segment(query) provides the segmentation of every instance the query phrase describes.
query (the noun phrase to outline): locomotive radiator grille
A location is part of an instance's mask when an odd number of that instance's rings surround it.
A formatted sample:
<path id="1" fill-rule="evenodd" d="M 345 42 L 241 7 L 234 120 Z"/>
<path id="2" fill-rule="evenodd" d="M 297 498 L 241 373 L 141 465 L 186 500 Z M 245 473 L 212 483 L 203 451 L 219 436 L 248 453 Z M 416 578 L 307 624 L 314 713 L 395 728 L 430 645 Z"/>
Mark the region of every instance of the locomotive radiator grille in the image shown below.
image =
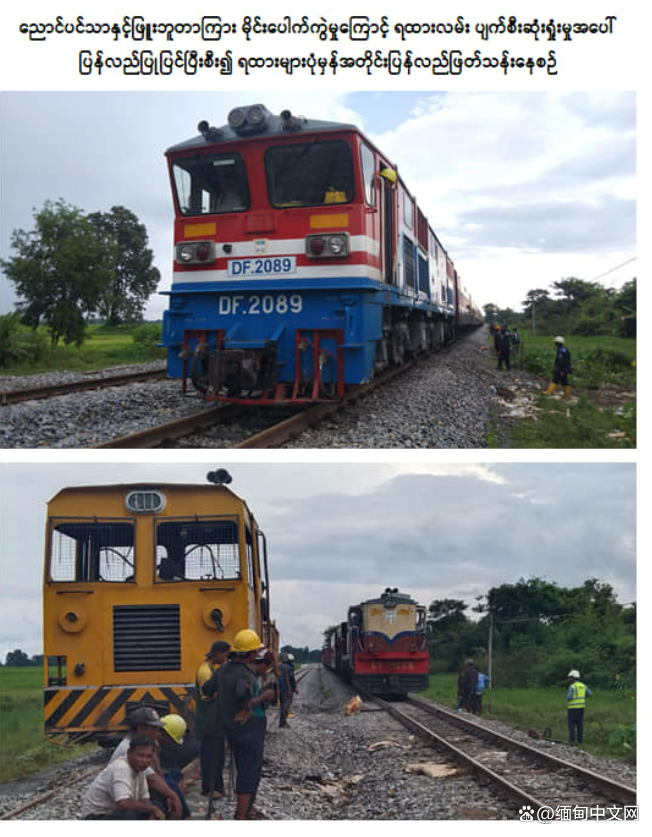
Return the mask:
<path id="1" fill-rule="evenodd" d="M 114 606 L 113 613 L 114 667 L 115 672 L 135 671 L 181 670 L 180 615 L 179 604 L 168 605 Z"/>

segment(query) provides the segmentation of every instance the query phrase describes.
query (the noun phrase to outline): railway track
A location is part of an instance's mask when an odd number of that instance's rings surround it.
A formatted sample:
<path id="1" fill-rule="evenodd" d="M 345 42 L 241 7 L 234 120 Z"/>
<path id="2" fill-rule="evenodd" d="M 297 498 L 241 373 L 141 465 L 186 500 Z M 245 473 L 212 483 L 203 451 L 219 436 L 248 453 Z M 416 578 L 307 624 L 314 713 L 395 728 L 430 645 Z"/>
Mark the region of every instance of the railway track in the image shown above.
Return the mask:
<path id="1" fill-rule="evenodd" d="M 594 787 L 589 770 L 577 779 L 577 764 L 551 766 L 542 761 L 548 754 L 530 746 L 535 753 L 522 762 L 517 754 L 517 739 L 504 740 L 482 722 L 444 710 L 431 703 L 428 712 L 413 702 L 389 705 L 411 718 L 409 729 L 367 700 L 356 714 L 346 717 L 342 711 L 353 692 L 332 674 L 314 666 L 304 666 L 296 673 L 301 682 L 295 701 L 289 729 L 279 730 L 276 710 L 269 709 L 265 764 L 257 806 L 271 819 L 302 820 L 519 820 L 519 806 L 531 808 L 535 820 L 540 809 L 590 810 L 585 819 L 599 820 L 598 811 L 608 812 L 615 803 L 633 804 L 635 787 L 606 780 L 624 796 Z M 63 765 L 34 786 L 31 793 L 12 794 L 2 806 L 2 819 L 67 820 L 78 818 L 80 798 L 94 774 L 104 766 L 105 757 L 96 756 L 97 761 Z M 410 769 L 418 766 L 446 768 L 455 757 L 438 749 L 444 747 L 420 728 L 430 728 L 460 751 L 519 789 L 518 803 L 501 782 L 475 778 L 481 769 L 468 765 L 442 778 L 427 778 L 422 772 Z M 206 819 L 207 804 L 193 766 L 189 764 L 186 797 L 194 819 Z M 226 774 L 227 796 L 216 800 L 214 814 L 228 820 L 233 816 L 232 780 Z M 595 762 L 585 754 L 589 765 L 607 775 L 612 766 L 621 775 L 634 775 L 607 760 Z M 429 713 L 433 706 L 438 712 L 438 720 Z M 468 737 L 460 725 L 471 730 Z M 534 787 L 525 787 L 525 778 Z"/>
<path id="2" fill-rule="evenodd" d="M 27 819 L 38 819 L 38 809 L 42 806 L 51 805 L 53 800 L 62 790 L 62 783 L 57 783 L 48 790 L 37 790 L 30 798 L 22 800 L 9 809 L 0 814 L 0 820 L 10 820 L 19 818 L 27 813 Z M 103 759 L 99 766 L 82 770 L 73 775 L 68 774 L 65 783 L 65 787 L 67 791 L 73 790 L 79 786 L 78 793 L 80 797 L 83 791 L 104 767 L 107 762 Z M 200 796 L 195 782 L 191 782 L 188 799 L 193 803 L 192 807 L 200 812 L 192 818 L 204 819 L 204 805 L 206 800 Z M 182 769 L 185 776 L 191 776 L 199 772 L 199 757 Z M 297 685 L 313 672 L 315 667 L 309 665 L 301 668 L 296 674 Z M 228 796 L 232 797 L 232 782 L 227 774 L 227 786 L 230 790 Z M 229 762 L 226 767 L 232 771 L 233 767 Z"/>
<path id="3" fill-rule="evenodd" d="M 479 723 L 420 698 L 412 697 L 400 709 L 395 705 L 374 697 L 374 701 L 408 728 L 450 754 L 453 759 L 489 782 L 535 817 L 543 810 L 555 812 L 583 807 L 595 809 L 601 807 L 606 810 L 636 804 L 636 789 L 503 735 Z"/>
<path id="4" fill-rule="evenodd" d="M 380 375 L 371 382 L 345 394 L 343 399 L 336 403 L 322 403 L 306 408 L 300 408 L 291 416 L 287 417 L 288 407 L 278 408 L 282 415 L 280 420 L 271 419 L 269 426 L 254 432 L 242 441 L 235 443 L 232 447 L 236 449 L 253 448 L 272 448 L 280 446 L 305 430 L 316 425 L 321 421 L 396 377 L 415 365 L 412 361 Z M 239 405 L 220 404 L 212 408 L 99 444 L 94 448 L 151 448 L 171 446 L 174 442 L 211 427 L 217 423 L 225 425 L 244 416 L 247 409 Z M 269 417 L 278 415 L 270 411 L 275 408 L 269 408 Z M 258 416 L 264 415 L 264 411 L 258 411 Z"/>
<path id="5" fill-rule="evenodd" d="M 10 404 L 33 400 L 45 399 L 70 393 L 115 387 L 146 381 L 163 379 L 168 376 L 165 368 L 151 370 L 143 370 L 138 372 L 124 373 L 98 378 L 79 379 L 74 381 L 62 382 L 50 385 L 9 390 L 0 391 L 0 405 L 4 406 Z"/>

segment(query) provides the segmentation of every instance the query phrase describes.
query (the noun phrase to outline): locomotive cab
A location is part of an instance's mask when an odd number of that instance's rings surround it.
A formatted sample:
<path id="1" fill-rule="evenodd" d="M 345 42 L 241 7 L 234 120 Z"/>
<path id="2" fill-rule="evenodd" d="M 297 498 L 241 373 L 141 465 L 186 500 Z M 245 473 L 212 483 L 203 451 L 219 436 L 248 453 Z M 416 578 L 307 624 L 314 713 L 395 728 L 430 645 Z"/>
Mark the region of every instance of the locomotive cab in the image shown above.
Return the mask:
<path id="1" fill-rule="evenodd" d="M 397 588 L 386 588 L 379 598 L 367 601 L 358 606 L 349 609 L 348 623 L 351 634 L 351 646 L 354 659 L 354 684 L 365 692 L 399 695 L 428 688 L 428 654 L 425 627 L 425 607 L 419 605 L 408 595 L 399 592 Z"/>
<path id="2" fill-rule="evenodd" d="M 278 632 L 269 618 L 269 585 L 265 539 L 246 503 L 224 485 L 141 484 L 66 488 L 49 502 L 46 541 L 44 583 L 45 728 L 47 737 L 67 736 L 79 740 L 111 738 L 123 728 L 125 714 L 139 704 L 155 706 L 162 715 L 172 711 L 191 720 L 194 703 L 194 676 L 206 650 L 218 638 L 230 642 L 240 628 L 253 628 L 270 648 L 278 649 Z"/>

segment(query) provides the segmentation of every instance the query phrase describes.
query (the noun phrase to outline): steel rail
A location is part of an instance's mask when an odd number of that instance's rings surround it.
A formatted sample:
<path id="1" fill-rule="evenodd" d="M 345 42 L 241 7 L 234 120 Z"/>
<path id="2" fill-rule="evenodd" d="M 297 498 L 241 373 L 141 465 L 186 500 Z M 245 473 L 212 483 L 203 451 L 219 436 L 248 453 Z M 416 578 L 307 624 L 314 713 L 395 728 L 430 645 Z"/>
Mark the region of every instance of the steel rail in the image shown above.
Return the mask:
<path id="1" fill-rule="evenodd" d="M 0 815 L 0 820 L 7 820 L 17 816 L 21 813 L 46 801 L 53 796 L 60 792 L 61 787 L 57 787 L 38 795 L 30 800 L 22 804 L 17 808 L 11 810 Z M 100 773 L 103 767 L 98 768 L 94 768 L 72 779 L 67 781 L 66 788 L 71 784 L 76 784 Z"/>
<path id="2" fill-rule="evenodd" d="M 452 754 L 454 758 L 481 776 L 487 779 L 500 789 L 516 800 L 519 804 L 530 806 L 535 812 L 544 807 L 544 803 L 524 791 L 463 751 L 447 740 L 387 702 L 376 696 L 365 696 L 378 704 L 401 723 L 415 732 L 428 738 Z"/>
<path id="3" fill-rule="evenodd" d="M 215 424 L 216 420 L 224 411 L 224 407 L 220 405 L 184 417 L 131 434 L 117 438 L 92 446 L 93 449 L 112 448 L 153 448 L 173 440 L 182 438 L 199 429 Z"/>
<path id="4" fill-rule="evenodd" d="M 234 448 L 264 448 L 278 446 L 299 433 L 322 420 L 325 416 L 335 412 L 370 391 L 399 375 L 415 364 L 413 360 L 379 376 L 370 383 L 348 393 L 342 401 L 324 404 L 318 404 L 276 424 L 232 446 Z M 241 416 L 243 409 L 242 405 L 221 403 L 216 406 L 173 421 L 92 446 L 93 449 L 110 448 L 153 448 L 186 436 L 195 431 L 214 424 L 216 418 L 227 419 L 232 411 Z"/>
<path id="5" fill-rule="evenodd" d="M 168 377 L 165 368 L 155 370 L 148 370 L 135 373 L 125 373 L 99 378 L 82 379 L 43 386 L 0 391 L 0 405 L 4 406 L 9 404 L 32 400 L 44 399 L 70 393 L 121 386 L 142 381 L 162 379 Z"/>
<path id="6" fill-rule="evenodd" d="M 237 444 L 232 448 L 271 448 L 279 446 L 310 427 L 315 425 L 328 416 L 337 412 L 356 400 L 391 380 L 414 366 L 417 361 L 410 361 L 402 365 L 382 373 L 369 383 L 358 387 L 346 393 L 339 402 L 321 403 L 307 409 L 277 424 L 249 437 Z"/>
<path id="7" fill-rule="evenodd" d="M 519 741 L 462 716 L 446 708 L 435 705 L 426 699 L 411 694 L 406 701 L 423 709 L 431 714 L 443 717 L 451 723 L 463 729 L 473 731 L 499 742 L 503 745 L 525 752 L 543 762 L 560 769 L 567 769 L 580 776 L 587 782 L 611 793 L 625 804 L 636 804 L 636 789 L 589 770 L 559 757 L 545 752 L 524 742 Z"/>

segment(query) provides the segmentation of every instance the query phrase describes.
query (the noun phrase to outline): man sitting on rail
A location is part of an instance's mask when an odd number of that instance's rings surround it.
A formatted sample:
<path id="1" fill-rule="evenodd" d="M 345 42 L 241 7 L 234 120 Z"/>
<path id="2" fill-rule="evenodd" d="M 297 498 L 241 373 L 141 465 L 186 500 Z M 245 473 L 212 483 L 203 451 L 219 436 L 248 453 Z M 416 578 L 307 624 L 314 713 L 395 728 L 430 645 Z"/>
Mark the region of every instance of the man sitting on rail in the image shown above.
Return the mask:
<path id="1" fill-rule="evenodd" d="M 147 780 L 144 772 L 150 767 L 155 751 L 155 743 L 146 736 L 135 736 L 129 743 L 126 755 L 112 760 L 94 780 L 86 791 L 83 801 L 81 814 L 83 819 L 106 820 L 139 819 L 165 820 L 164 812 L 150 800 Z"/>
<path id="2" fill-rule="evenodd" d="M 164 777 L 159 760 L 159 742 L 165 726 L 154 708 L 147 706 L 140 706 L 133 710 L 126 718 L 126 722 L 130 728 L 130 732 L 116 748 L 112 754 L 110 762 L 126 755 L 131 741 L 135 736 L 145 736 L 154 743 L 155 751 L 150 763 L 145 770 L 145 775 L 152 800 L 161 807 L 167 819 L 181 819 L 184 814 L 184 806 L 178 788 L 174 789 L 168 785 Z"/>

